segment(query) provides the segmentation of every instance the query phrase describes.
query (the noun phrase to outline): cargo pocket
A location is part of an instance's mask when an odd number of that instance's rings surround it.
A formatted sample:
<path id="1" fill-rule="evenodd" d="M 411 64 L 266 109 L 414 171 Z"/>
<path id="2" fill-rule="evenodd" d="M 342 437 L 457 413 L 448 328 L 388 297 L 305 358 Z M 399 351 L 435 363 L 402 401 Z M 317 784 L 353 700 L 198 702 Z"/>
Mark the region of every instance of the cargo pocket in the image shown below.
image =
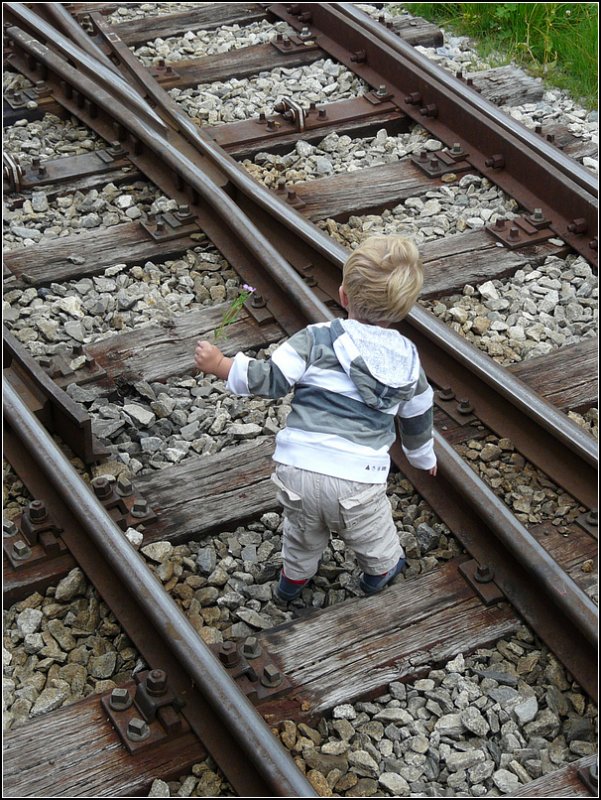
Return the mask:
<path id="1" fill-rule="evenodd" d="M 275 473 L 272 473 L 271 478 L 278 490 L 277 495 L 277 502 L 283 507 L 287 520 L 296 527 L 302 527 L 303 514 L 302 509 L 302 497 L 292 490 L 287 487 Z"/>
<path id="2" fill-rule="evenodd" d="M 386 484 L 369 484 L 366 488 L 347 498 L 339 500 L 339 507 L 342 526 L 342 530 L 350 531 L 373 523 L 380 517 L 382 509 L 389 503 L 386 493 Z"/>

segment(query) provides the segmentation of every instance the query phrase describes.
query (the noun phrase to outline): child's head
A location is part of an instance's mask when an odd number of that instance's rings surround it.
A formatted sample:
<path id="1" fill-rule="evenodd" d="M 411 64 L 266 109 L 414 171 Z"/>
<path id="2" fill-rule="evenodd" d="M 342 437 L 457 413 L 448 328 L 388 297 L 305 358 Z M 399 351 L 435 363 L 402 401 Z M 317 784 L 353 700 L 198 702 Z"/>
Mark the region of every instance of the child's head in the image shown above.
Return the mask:
<path id="1" fill-rule="evenodd" d="M 372 323 L 385 322 L 398 322 L 406 316 L 417 299 L 423 284 L 423 271 L 418 249 L 412 241 L 397 235 L 387 236 L 380 235 L 367 238 L 348 258 L 343 268 L 342 288 L 348 297 L 349 307 L 356 319 Z"/>

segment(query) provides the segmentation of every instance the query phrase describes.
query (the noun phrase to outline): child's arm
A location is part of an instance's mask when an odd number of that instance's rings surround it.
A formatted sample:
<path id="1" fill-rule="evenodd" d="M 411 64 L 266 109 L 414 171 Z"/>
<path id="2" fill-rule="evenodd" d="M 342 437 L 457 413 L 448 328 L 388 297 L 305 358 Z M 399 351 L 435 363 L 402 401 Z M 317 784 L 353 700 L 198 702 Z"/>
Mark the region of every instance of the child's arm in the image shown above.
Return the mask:
<path id="1" fill-rule="evenodd" d="M 413 397 L 400 407 L 398 414 L 403 451 L 412 466 L 428 471 L 430 475 L 435 476 L 437 472 L 437 462 L 434 450 L 433 427 L 433 392 L 421 367 L 420 374 Z"/>
<path id="2" fill-rule="evenodd" d="M 270 359 L 266 360 L 250 358 L 240 351 L 233 359 L 225 357 L 217 347 L 205 341 L 198 342 L 195 353 L 195 363 L 200 370 L 213 374 L 227 381 L 227 388 L 235 394 L 244 396 L 255 395 L 276 399 L 287 394 L 302 376 L 306 370 L 310 352 L 313 344 L 313 337 L 307 328 L 296 334 L 275 350 Z"/>
<path id="3" fill-rule="evenodd" d="M 233 363 L 232 359 L 224 355 L 218 347 L 205 340 L 197 342 L 195 353 L 195 363 L 198 369 L 205 373 L 212 374 L 221 379 L 227 380 Z"/>

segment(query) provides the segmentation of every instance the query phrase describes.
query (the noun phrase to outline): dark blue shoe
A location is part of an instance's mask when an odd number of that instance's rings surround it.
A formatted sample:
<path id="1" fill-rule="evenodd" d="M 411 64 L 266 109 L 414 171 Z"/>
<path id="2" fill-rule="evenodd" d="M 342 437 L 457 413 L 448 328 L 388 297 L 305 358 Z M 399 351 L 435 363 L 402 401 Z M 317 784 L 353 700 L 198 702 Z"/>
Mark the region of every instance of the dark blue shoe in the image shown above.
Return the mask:
<path id="1" fill-rule="evenodd" d="M 387 572 L 381 575 L 371 575 L 363 573 L 360 578 L 360 588 L 368 595 L 377 593 L 387 586 L 399 573 L 403 571 L 406 565 L 406 558 L 400 558 L 396 566 Z"/>
<path id="2" fill-rule="evenodd" d="M 282 570 L 275 592 L 277 598 L 285 602 L 289 602 L 299 596 L 302 590 L 306 585 L 310 579 L 298 580 L 294 580 L 287 578 Z"/>

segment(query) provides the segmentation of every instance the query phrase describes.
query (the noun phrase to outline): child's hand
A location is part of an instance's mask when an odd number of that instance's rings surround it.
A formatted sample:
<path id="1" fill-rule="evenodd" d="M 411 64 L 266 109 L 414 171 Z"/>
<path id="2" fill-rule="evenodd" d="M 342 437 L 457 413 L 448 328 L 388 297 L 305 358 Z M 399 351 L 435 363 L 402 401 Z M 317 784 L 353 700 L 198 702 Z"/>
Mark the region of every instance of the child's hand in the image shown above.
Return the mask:
<path id="1" fill-rule="evenodd" d="M 437 472 L 437 465 L 436 465 L 429 470 L 428 469 L 429 475 L 434 476 L 436 476 Z"/>
<path id="2" fill-rule="evenodd" d="M 207 341 L 203 340 L 198 342 L 195 351 L 195 363 L 198 369 L 205 373 L 214 374 L 223 360 L 224 356 L 220 349 L 216 346 Z"/>

